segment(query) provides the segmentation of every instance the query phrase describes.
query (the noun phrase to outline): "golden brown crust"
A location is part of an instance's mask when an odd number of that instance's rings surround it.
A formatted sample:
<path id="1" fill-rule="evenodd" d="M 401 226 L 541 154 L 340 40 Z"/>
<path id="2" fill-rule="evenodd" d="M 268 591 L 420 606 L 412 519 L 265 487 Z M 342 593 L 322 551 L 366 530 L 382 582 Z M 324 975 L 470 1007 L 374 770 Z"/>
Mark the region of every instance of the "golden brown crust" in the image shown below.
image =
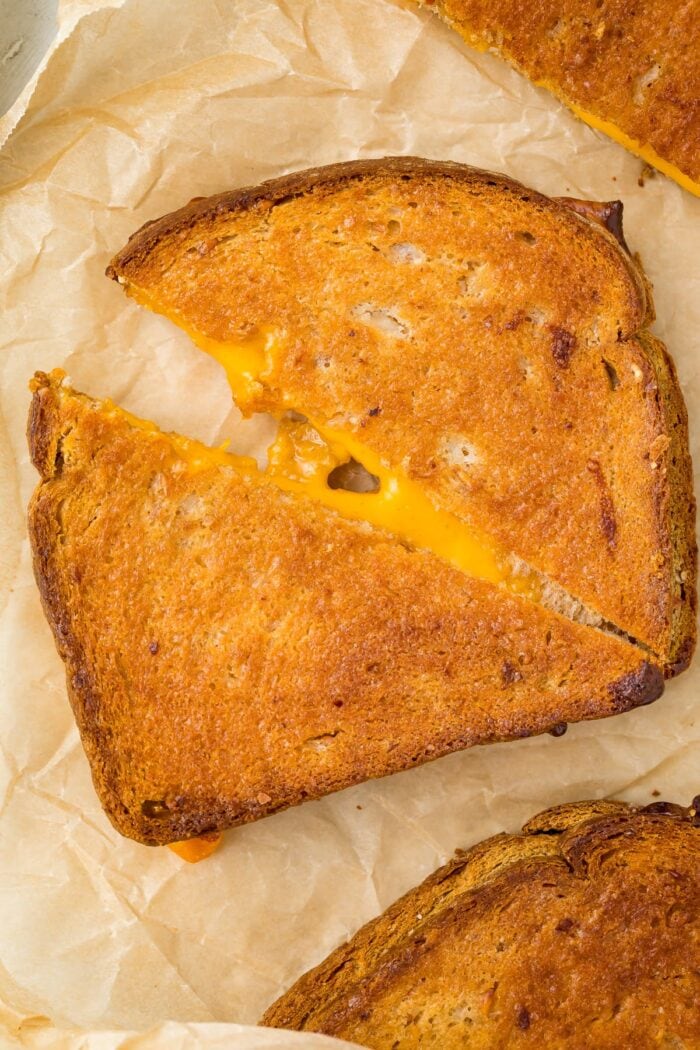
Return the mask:
<path id="1" fill-rule="evenodd" d="M 700 16 L 696 2 L 678 3 L 673 0 L 651 0 L 641 5 L 631 5 L 624 0 L 567 0 L 562 4 L 552 0 L 526 5 L 507 0 L 422 0 L 425 6 L 436 11 L 473 46 L 495 50 L 536 83 L 546 87 L 564 101 L 613 124 L 635 142 L 649 145 L 664 159 L 696 182 L 700 182 L 700 123 L 697 85 L 700 81 Z"/>
<path id="2" fill-rule="evenodd" d="M 287 342 L 275 370 L 248 405 L 248 410 L 275 411 L 284 403 L 321 420 L 333 418 L 394 467 L 402 466 L 439 504 L 483 529 L 503 551 L 514 553 L 602 617 L 653 650 L 671 674 L 686 666 L 695 642 L 694 508 L 683 400 L 672 366 L 644 330 L 654 313 L 641 269 L 599 220 L 613 207 L 550 200 L 508 179 L 461 165 L 410 158 L 387 158 L 316 169 L 194 203 L 143 228 L 114 259 L 107 273 L 152 297 L 156 307 L 214 339 L 234 341 L 261 326 L 283 330 Z M 450 441 L 475 447 L 478 460 L 465 467 L 446 458 Z M 373 329 L 373 309 L 401 320 L 397 335 Z M 393 253 L 407 244 L 421 264 L 406 264 Z M 670 441 L 674 450 L 657 470 L 653 453 Z"/>
<path id="3" fill-rule="evenodd" d="M 539 814 L 517 835 L 498 835 L 461 854 L 408 893 L 302 978 L 265 1013 L 262 1025 L 326 1033 L 379 1050 L 486 1048 L 515 1045 L 529 1038 L 532 1045 L 581 1050 L 618 1050 L 620 1046 L 698 1048 L 700 1013 L 700 797 L 688 810 L 662 802 L 642 810 L 616 801 L 569 804 Z"/>
<path id="4" fill-rule="evenodd" d="M 464 574 L 426 552 L 408 551 L 390 536 L 343 519 L 308 500 L 282 492 L 261 477 L 206 460 L 206 449 L 136 422 L 117 409 L 61 387 L 61 374 L 36 376 L 29 431 L 32 457 L 43 476 L 29 507 L 29 527 L 35 570 L 46 614 L 67 668 L 69 692 L 101 802 L 121 833 L 154 845 L 243 823 L 371 777 L 381 776 L 477 743 L 516 738 L 559 728 L 563 723 L 613 714 L 656 699 L 664 687 L 660 672 L 631 644 L 575 623 Z M 182 453 L 183 443 L 198 452 L 195 464 Z"/>
<path id="5" fill-rule="evenodd" d="M 425 176 L 449 179 L 461 184 L 487 188 L 524 200 L 536 206 L 559 213 L 574 210 L 570 198 L 551 199 L 507 176 L 451 161 L 440 161 L 411 156 L 390 156 L 382 158 L 342 162 L 290 173 L 255 186 L 243 187 L 208 197 L 196 197 L 176 211 L 146 223 L 130 237 L 126 246 L 110 261 L 105 274 L 115 280 L 140 276 L 153 261 L 152 253 L 165 238 L 178 240 L 197 225 L 214 222 L 219 216 L 261 208 L 265 211 L 320 189 L 325 195 L 352 182 L 387 175 L 409 178 Z M 627 252 L 620 252 L 619 235 L 598 218 L 577 209 L 578 216 L 597 227 L 605 228 L 608 242 L 616 249 L 613 255 L 619 265 L 620 256 L 627 266 L 630 285 L 629 310 L 640 322 L 646 312 L 646 287 Z"/>

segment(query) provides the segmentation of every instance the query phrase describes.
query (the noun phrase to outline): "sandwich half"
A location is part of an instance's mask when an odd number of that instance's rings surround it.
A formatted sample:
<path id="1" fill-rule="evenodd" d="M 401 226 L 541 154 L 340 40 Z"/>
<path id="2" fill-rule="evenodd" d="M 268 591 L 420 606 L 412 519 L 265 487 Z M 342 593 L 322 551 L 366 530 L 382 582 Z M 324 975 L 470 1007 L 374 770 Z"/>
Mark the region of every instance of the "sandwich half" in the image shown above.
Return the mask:
<path id="1" fill-rule="evenodd" d="M 615 802 L 585 802 L 552 808 L 531 820 L 519 835 L 498 835 L 460 854 L 407 894 L 307 974 L 270 1007 L 260 1023 L 274 1027 L 325 1033 L 377 1050 L 453 1050 L 519 1046 L 603 1050 L 669 1048 L 696 1050 L 700 1031 L 700 797 L 688 808 L 661 803 L 642 809 Z"/>
<path id="2" fill-rule="evenodd" d="M 695 195 L 700 195 L 700 9 L 694 0 L 683 4 L 670 0 L 647 0 L 639 5 L 620 0 L 569 0 L 564 4 L 546 0 L 527 5 L 502 0 L 419 0 L 428 10 L 434 10 L 474 48 L 502 56 L 537 85 L 548 89 L 589 125 L 605 133 Z"/>
<path id="3" fill-rule="evenodd" d="M 507 178 L 460 165 L 408 157 L 332 165 L 198 201 L 143 227 L 109 265 L 108 271 L 134 299 L 171 319 L 223 365 L 241 411 L 303 416 L 315 433 L 315 446 L 354 461 L 457 519 L 484 541 L 535 599 L 578 620 L 616 631 L 634 641 L 670 676 L 687 667 L 695 642 L 696 573 L 695 514 L 685 408 L 671 358 L 649 331 L 653 310 L 647 281 L 621 236 L 620 205 L 549 199 Z M 282 468 L 294 474 L 316 471 L 292 434 Z M 434 529 L 426 524 L 430 549 L 449 556 Z M 408 506 L 398 527 L 422 517 Z"/>
<path id="4" fill-rule="evenodd" d="M 380 493 L 332 489 L 339 502 L 325 505 L 317 496 L 318 482 L 295 477 L 272 462 L 264 473 L 251 461 L 160 430 L 111 404 L 74 392 L 57 372 L 35 376 L 29 430 L 31 456 L 41 478 L 29 508 L 29 529 L 36 576 L 45 611 L 67 670 L 68 690 L 99 797 L 110 819 L 123 834 L 150 845 L 169 843 L 232 827 L 372 777 L 382 776 L 475 744 L 564 730 L 566 723 L 614 714 L 654 700 L 663 689 L 662 668 L 642 648 L 618 634 L 574 621 L 534 600 L 456 518 L 436 516 L 457 550 L 453 561 L 367 519 L 366 501 L 386 498 Z M 469 570 L 458 560 L 471 551 L 475 557 Z"/>

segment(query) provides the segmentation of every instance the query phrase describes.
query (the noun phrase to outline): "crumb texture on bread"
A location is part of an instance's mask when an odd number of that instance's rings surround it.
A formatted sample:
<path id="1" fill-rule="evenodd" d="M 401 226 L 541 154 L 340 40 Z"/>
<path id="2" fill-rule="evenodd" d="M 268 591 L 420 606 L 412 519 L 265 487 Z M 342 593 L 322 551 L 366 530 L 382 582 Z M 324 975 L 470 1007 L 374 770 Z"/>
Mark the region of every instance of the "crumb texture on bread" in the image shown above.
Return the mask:
<path id="1" fill-rule="evenodd" d="M 67 668 L 69 692 L 99 795 L 117 829 L 142 842 L 158 845 L 239 824 L 372 777 L 385 775 L 474 744 L 538 734 L 577 720 L 611 715 L 654 700 L 663 690 L 662 674 L 637 646 L 559 616 L 488 582 L 471 578 L 427 552 L 407 549 L 382 531 L 344 519 L 311 500 L 281 490 L 255 468 L 241 469 L 239 459 L 177 437 L 63 386 L 61 373 L 35 377 L 29 432 L 31 455 L 42 477 L 28 511 L 36 577 L 46 613 Z"/>
<path id="2" fill-rule="evenodd" d="M 544 812 L 527 824 L 520 835 L 498 835 L 460 854 L 389 908 L 300 980 L 268 1010 L 260 1023 L 274 1027 L 319 1032 L 350 1040 L 376 1050 L 455 1050 L 526 1045 L 577 1050 L 618 1050 L 622 1047 L 696 1049 L 700 1044 L 700 798 L 688 809 L 662 802 L 641 810 L 623 803 L 573 803 Z"/>
<path id="3" fill-rule="evenodd" d="M 197 335 L 224 360 L 258 333 L 274 333 L 258 372 L 237 399 L 245 412 L 294 409 L 360 441 L 390 467 L 403 469 L 439 505 L 482 532 L 606 622 L 648 647 L 672 675 L 687 665 L 695 641 L 695 510 L 684 403 L 672 366 L 663 348 L 646 332 L 653 313 L 643 273 L 613 234 L 594 221 L 581 202 L 552 201 L 506 178 L 459 165 L 411 158 L 387 158 L 316 169 L 193 203 L 142 228 L 113 261 L 108 271 L 131 294 Z"/>
<path id="4" fill-rule="evenodd" d="M 525 5 L 508 0 L 421 0 L 425 7 L 438 12 L 472 46 L 500 54 L 537 84 L 549 89 L 585 120 L 621 141 L 695 194 L 700 194 L 700 121 L 698 117 L 698 84 L 700 80 L 700 16 L 696 2 L 679 3 L 674 0 L 651 0 L 634 6 L 622 0 L 566 0 L 562 4 L 551 0 Z"/>

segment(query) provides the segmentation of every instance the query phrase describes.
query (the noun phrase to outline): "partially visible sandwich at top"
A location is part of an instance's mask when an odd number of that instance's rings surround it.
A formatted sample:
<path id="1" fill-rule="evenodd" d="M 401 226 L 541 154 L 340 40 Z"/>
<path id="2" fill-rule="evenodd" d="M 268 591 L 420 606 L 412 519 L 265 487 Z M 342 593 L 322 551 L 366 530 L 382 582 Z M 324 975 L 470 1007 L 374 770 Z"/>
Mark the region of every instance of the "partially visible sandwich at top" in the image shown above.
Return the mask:
<path id="1" fill-rule="evenodd" d="M 650 0 L 635 5 L 624 0 L 567 0 L 565 4 L 548 1 L 526 4 L 505 0 L 419 0 L 426 8 L 437 11 L 472 47 L 501 55 L 536 84 L 548 89 L 588 124 L 604 132 L 694 194 L 700 195 L 700 6 L 696 0 L 680 4 L 674 0 Z"/>
<path id="2" fill-rule="evenodd" d="M 687 667 L 695 641 L 695 514 L 685 408 L 671 358 L 648 329 L 654 315 L 648 284 L 623 242 L 618 205 L 597 206 L 545 197 L 511 180 L 461 165 L 407 157 L 323 167 L 192 203 L 136 232 L 107 270 L 135 300 L 173 319 L 224 366 L 240 409 L 306 418 L 317 443 L 361 464 L 373 475 L 414 494 L 477 533 L 532 599 L 584 622 L 616 631 L 638 645 L 670 676 Z M 315 470 L 305 445 L 290 434 L 280 469 L 306 475 Z M 455 560 L 427 518 L 421 544 Z M 401 521 L 377 518 L 395 530 L 422 520 L 409 503 Z M 463 570 L 474 569 L 475 557 L 458 559 Z M 330 492 L 323 476 L 317 493 L 327 500 Z"/>
<path id="3" fill-rule="evenodd" d="M 688 808 L 661 802 L 642 809 L 617 802 L 584 802 L 555 807 L 531 819 L 519 835 L 497 835 L 452 859 L 295 983 L 264 1015 L 261 1024 L 346 1038 L 373 1050 L 483 1050 L 527 1046 L 557 1050 L 657 1050 L 696 1050 L 700 1044 L 700 796 Z"/>

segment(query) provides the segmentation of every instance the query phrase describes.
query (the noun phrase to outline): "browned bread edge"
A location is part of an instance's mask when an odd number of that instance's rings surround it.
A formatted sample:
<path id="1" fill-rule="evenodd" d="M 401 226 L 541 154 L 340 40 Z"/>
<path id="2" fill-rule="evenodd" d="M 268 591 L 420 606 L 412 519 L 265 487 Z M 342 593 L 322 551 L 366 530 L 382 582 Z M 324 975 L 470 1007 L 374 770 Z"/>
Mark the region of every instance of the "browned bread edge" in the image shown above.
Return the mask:
<path id="1" fill-rule="evenodd" d="M 452 161 L 438 161 L 412 156 L 389 156 L 383 158 L 349 161 L 297 171 L 253 186 L 248 186 L 207 197 L 196 197 L 180 209 L 146 223 L 130 237 L 124 248 L 113 257 L 105 272 L 107 276 L 118 281 L 122 276 L 128 279 L 130 268 L 144 259 L 161 239 L 193 226 L 198 221 L 224 213 L 249 210 L 257 205 L 275 206 L 320 187 L 331 189 L 349 182 L 384 173 L 409 178 L 419 175 L 448 177 L 463 183 L 481 184 L 521 198 L 569 218 L 574 213 L 580 222 L 595 229 L 608 246 L 609 254 L 626 269 L 635 287 L 639 316 L 646 318 L 653 308 L 648 296 L 648 288 L 635 261 L 624 248 L 621 239 L 621 217 L 617 218 L 620 234 L 612 232 L 603 217 L 595 217 L 595 206 L 587 214 L 571 200 L 550 198 L 504 175 Z"/>
<path id="2" fill-rule="evenodd" d="M 61 441 L 64 435 L 59 425 L 60 415 L 58 401 L 51 384 L 60 380 L 62 373 L 57 369 L 50 376 L 38 371 L 30 384 L 33 394 L 28 420 L 27 435 L 31 458 L 42 479 L 31 499 L 28 510 L 28 528 L 34 573 L 45 615 L 53 634 L 58 652 L 65 665 L 68 695 L 90 766 L 96 790 L 106 811 L 117 828 L 121 831 L 124 820 L 129 822 L 128 812 L 119 797 L 109 760 L 108 727 L 101 726 L 99 719 L 100 697 L 93 684 L 88 661 L 72 628 L 69 602 L 65 599 L 63 575 L 55 563 L 54 554 L 58 538 L 54 535 L 55 520 L 36 511 L 44 483 L 61 470 Z"/>
<path id="3" fill-rule="evenodd" d="M 675 603 L 672 615 L 672 644 L 665 674 L 667 678 L 675 677 L 689 666 L 696 644 L 697 622 L 697 571 L 698 551 L 696 535 L 696 503 L 693 480 L 693 468 L 689 450 L 688 413 L 680 390 L 675 363 L 663 343 L 644 330 L 637 337 L 645 351 L 656 382 L 658 415 L 661 422 L 661 431 L 668 438 L 668 447 L 659 450 L 658 463 L 666 470 L 667 484 L 655 508 L 660 522 L 667 518 L 670 522 L 670 544 L 663 554 L 671 562 L 672 586 L 678 586 L 680 600 Z"/>

